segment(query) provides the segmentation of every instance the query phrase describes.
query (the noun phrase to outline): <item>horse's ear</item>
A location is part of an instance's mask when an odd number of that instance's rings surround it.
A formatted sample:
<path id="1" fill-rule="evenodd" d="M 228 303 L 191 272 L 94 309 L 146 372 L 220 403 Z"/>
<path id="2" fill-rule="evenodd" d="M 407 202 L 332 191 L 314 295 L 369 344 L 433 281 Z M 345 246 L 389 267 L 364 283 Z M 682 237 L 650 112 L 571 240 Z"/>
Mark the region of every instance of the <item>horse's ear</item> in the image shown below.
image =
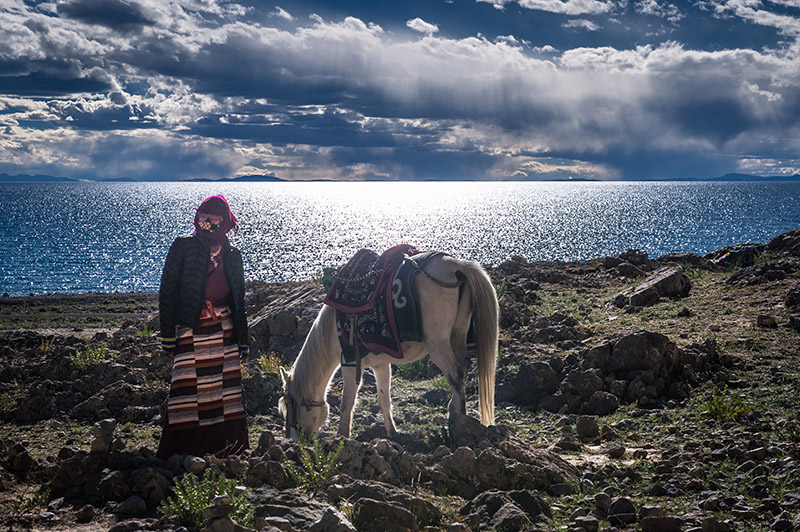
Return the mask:
<path id="1" fill-rule="evenodd" d="M 282 367 L 279 367 L 280 376 L 281 376 L 283 383 L 283 385 L 284 389 L 288 389 L 291 378 L 290 374 Z"/>

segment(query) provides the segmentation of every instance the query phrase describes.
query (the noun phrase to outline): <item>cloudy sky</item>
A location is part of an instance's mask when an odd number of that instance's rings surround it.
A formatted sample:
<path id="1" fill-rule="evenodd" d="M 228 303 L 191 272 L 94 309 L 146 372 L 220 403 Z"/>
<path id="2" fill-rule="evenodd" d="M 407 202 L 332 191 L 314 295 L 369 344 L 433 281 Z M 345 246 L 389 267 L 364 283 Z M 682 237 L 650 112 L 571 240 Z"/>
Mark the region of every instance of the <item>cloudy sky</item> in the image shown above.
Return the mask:
<path id="1" fill-rule="evenodd" d="M 800 0 L 712 0 L 660 2 L 653 0 L 517 0 L 305 1 L 147 0 L 0 0 L 0 174 L 37 173 L 91 179 L 128 177 L 152 180 L 229 177 L 246 174 L 270 174 L 286 179 L 549 179 L 553 178 L 640 179 L 714 177 L 729 172 L 784 176 L 800 172 Z"/>

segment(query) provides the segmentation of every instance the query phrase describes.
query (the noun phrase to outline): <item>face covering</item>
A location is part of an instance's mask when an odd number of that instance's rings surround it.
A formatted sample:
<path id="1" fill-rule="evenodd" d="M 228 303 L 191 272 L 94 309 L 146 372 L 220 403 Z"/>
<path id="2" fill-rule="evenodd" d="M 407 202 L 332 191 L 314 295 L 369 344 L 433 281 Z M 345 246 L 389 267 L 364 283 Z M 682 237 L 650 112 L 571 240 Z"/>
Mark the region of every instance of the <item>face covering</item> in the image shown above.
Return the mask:
<path id="1" fill-rule="evenodd" d="M 195 233 L 196 234 L 206 239 L 213 244 L 218 244 L 227 239 L 227 233 L 233 229 L 235 233 L 238 232 L 238 221 L 231 211 L 227 202 L 223 196 L 219 195 L 210 197 L 203 201 L 197 209 L 194 221 Z M 211 215 L 218 218 L 214 219 L 208 215 Z"/>

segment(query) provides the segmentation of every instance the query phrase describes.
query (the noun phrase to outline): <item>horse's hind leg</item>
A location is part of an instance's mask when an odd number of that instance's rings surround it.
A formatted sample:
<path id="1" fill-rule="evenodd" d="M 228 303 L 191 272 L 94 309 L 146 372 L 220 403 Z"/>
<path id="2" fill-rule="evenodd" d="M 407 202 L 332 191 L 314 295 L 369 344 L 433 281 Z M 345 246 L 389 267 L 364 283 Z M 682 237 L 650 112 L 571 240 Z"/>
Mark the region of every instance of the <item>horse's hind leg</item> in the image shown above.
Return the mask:
<path id="1" fill-rule="evenodd" d="M 384 424 L 388 436 L 393 438 L 396 434 L 396 430 L 391 411 L 391 398 L 390 394 L 391 378 L 391 367 L 389 363 L 378 365 L 373 367 L 373 371 L 376 379 L 377 392 L 379 405 L 384 418 Z"/>
<path id="2" fill-rule="evenodd" d="M 356 381 L 356 369 L 352 366 L 342 366 L 341 371 L 343 379 L 343 386 L 340 422 L 338 434 L 343 436 L 349 438 L 351 433 L 353 412 L 355 405 L 359 387 Z"/>
<path id="3" fill-rule="evenodd" d="M 429 352 L 432 360 L 439 368 L 443 373 L 446 378 L 451 389 L 452 395 L 449 407 L 449 426 L 452 434 L 456 421 L 461 417 L 466 416 L 465 368 L 465 363 L 462 356 L 457 356 L 448 341 L 443 341 L 429 344 Z"/>

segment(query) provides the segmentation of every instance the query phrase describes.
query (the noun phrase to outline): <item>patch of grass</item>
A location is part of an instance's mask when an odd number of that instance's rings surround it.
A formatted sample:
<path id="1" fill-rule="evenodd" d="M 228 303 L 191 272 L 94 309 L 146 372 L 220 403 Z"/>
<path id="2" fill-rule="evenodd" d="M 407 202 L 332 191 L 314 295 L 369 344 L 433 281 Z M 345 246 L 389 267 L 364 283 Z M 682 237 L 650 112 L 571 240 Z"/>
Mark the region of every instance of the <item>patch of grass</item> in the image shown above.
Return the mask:
<path id="1" fill-rule="evenodd" d="M 439 426 L 433 428 L 429 427 L 425 429 L 426 437 L 426 442 L 429 448 L 434 449 L 442 445 L 448 447 L 452 446 L 452 441 L 447 427 Z"/>
<path id="2" fill-rule="evenodd" d="M 277 353 L 273 351 L 267 355 L 262 355 L 257 359 L 256 366 L 261 373 L 278 373 L 280 368 L 288 369 Z"/>
<path id="3" fill-rule="evenodd" d="M 344 445 L 344 440 L 340 440 L 334 451 L 326 452 L 316 436 L 312 435 L 309 439 L 303 436 L 298 440 L 299 448 L 300 467 L 287 461 L 287 471 L 294 482 L 299 486 L 313 489 L 324 485 L 340 465 L 339 456 Z"/>
<path id="4" fill-rule="evenodd" d="M 752 407 L 743 396 L 729 393 L 726 385 L 721 392 L 714 390 L 709 398 L 705 400 L 702 406 L 702 413 L 706 416 L 716 420 L 724 422 L 731 421 L 736 421 L 749 416 L 752 411 Z"/>
<path id="5" fill-rule="evenodd" d="M 145 324 L 142 328 L 136 331 L 136 336 L 141 337 L 149 337 L 153 335 L 154 331 L 150 330 L 149 327 Z"/>
<path id="6" fill-rule="evenodd" d="M 437 375 L 430 380 L 430 383 L 433 388 L 440 389 L 449 390 L 450 388 L 446 378 L 444 375 Z"/>
<path id="7" fill-rule="evenodd" d="M 52 352 L 55 340 L 55 337 L 51 337 L 47 338 L 42 338 L 40 346 L 40 351 L 45 354 Z"/>
<path id="8" fill-rule="evenodd" d="M 89 369 L 96 366 L 101 362 L 110 359 L 107 345 L 105 342 L 95 346 L 87 346 L 86 349 L 70 354 L 70 359 L 75 366 L 82 371 Z"/>
<path id="9" fill-rule="evenodd" d="M 49 496 L 49 489 L 43 489 L 31 494 L 34 486 L 27 484 L 19 494 L 17 498 L 10 502 L 10 516 L 17 518 L 30 513 L 46 504 Z"/>
<path id="10" fill-rule="evenodd" d="M 426 357 L 409 364 L 397 365 L 393 366 L 393 376 L 395 376 L 410 381 L 423 379 L 427 378 L 428 358 Z"/>
<path id="11" fill-rule="evenodd" d="M 202 511 L 216 495 L 226 495 L 230 497 L 233 503 L 234 511 L 231 516 L 236 522 L 243 526 L 252 527 L 254 520 L 254 509 L 248 505 L 246 492 L 238 490 L 236 480 L 227 479 L 224 475 L 208 470 L 201 482 L 194 474 L 186 473 L 176 481 L 173 487 L 173 494 L 163 501 L 158 509 L 163 515 L 173 515 L 179 517 L 184 526 L 199 527 L 203 521 Z"/>

